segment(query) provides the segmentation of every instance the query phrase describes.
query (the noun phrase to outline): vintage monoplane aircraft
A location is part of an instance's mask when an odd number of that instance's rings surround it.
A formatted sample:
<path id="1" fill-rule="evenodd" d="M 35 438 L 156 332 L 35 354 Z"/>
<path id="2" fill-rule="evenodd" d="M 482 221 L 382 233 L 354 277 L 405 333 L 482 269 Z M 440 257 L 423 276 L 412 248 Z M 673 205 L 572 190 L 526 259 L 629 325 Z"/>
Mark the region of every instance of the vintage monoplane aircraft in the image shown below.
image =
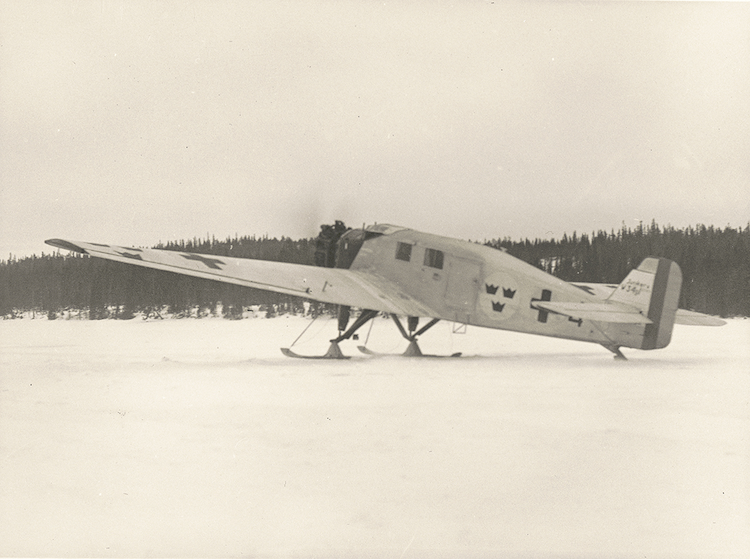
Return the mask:
<path id="1" fill-rule="evenodd" d="M 100 258 L 287 294 L 339 305 L 339 332 L 326 354 L 315 358 L 344 358 L 338 343 L 351 338 L 360 327 L 380 313 L 390 313 L 403 336 L 410 342 L 405 355 L 421 356 L 417 338 L 442 319 L 460 324 L 515 331 L 600 344 L 623 360 L 622 347 L 649 350 L 663 348 L 670 343 L 674 323 L 717 327 L 725 321 L 695 312 L 677 309 L 683 275 L 677 263 L 664 258 L 648 257 L 619 284 L 567 283 L 500 250 L 470 242 L 443 237 L 392 225 L 380 224 L 344 232 L 335 245 L 335 268 L 248 259 L 52 239 L 45 241 L 50 245 Z M 363 309 L 349 327 L 349 308 Z M 288 349 L 282 349 L 287 356 L 302 357 Z M 428 318 L 428 322 L 419 329 L 419 318 Z M 408 317 L 406 329 L 398 317 Z"/>

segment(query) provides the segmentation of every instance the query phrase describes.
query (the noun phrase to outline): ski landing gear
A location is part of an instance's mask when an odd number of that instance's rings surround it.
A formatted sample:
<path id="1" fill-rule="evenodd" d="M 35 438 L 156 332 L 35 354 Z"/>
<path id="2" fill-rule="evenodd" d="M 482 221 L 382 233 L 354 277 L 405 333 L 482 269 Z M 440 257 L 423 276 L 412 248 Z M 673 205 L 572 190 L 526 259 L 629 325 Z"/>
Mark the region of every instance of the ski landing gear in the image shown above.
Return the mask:
<path id="1" fill-rule="evenodd" d="M 346 306 L 340 306 L 338 310 L 338 322 L 339 336 L 331 340 L 331 344 L 327 352 L 321 356 L 308 356 L 297 354 L 289 348 L 281 348 L 282 353 L 289 357 L 313 359 L 348 359 L 349 356 L 344 355 L 339 346 L 340 342 L 351 338 L 359 328 L 370 320 L 378 315 L 380 311 L 368 310 L 363 310 L 360 315 L 347 330 L 347 326 L 350 315 L 350 307 Z"/>
<path id="2" fill-rule="evenodd" d="M 380 313 L 379 311 L 369 310 L 364 310 L 351 326 L 347 329 L 351 309 L 347 306 L 340 306 L 338 312 L 338 320 L 339 336 L 331 340 L 331 344 L 326 354 L 319 356 L 307 356 L 298 354 L 289 348 L 281 348 L 282 353 L 288 357 L 314 359 L 347 359 L 350 357 L 343 354 L 339 346 L 340 342 L 352 338 L 357 330 Z M 408 333 L 398 317 L 392 314 L 391 316 L 403 337 L 410 343 L 403 355 L 409 357 L 438 357 L 433 355 L 424 355 L 418 345 L 416 338 L 438 323 L 440 319 L 434 318 L 417 331 L 419 317 L 408 317 L 407 323 Z M 369 355 L 379 355 L 363 346 L 359 346 L 360 351 Z M 459 357 L 461 353 L 455 353 L 449 357 Z"/>
<path id="3" fill-rule="evenodd" d="M 396 315 L 391 315 L 401 334 L 409 343 L 405 352 L 401 355 L 407 357 L 461 357 L 461 352 L 443 356 L 423 354 L 417 343 L 417 337 L 425 332 L 438 323 L 440 319 L 435 318 L 418 330 L 417 330 L 419 319 L 418 317 L 408 317 L 407 321 L 408 333 L 399 319 Z M 368 355 L 383 355 L 372 351 L 364 346 L 357 346 L 360 351 Z"/>

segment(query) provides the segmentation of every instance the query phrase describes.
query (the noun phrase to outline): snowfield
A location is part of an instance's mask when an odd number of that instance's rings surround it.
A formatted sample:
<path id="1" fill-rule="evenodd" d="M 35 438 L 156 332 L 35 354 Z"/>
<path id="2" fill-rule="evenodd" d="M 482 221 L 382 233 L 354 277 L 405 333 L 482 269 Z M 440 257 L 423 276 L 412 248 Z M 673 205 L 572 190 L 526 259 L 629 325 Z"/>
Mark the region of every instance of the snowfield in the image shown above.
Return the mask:
<path id="1" fill-rule="evenodd" d="M 419 340 L 423 351 L 445 354 L 462 351 L 464 358 L 418 359 L 362 356 L 355 348 L 369 335 L 365 325 L 360 341 L 341 344 L 350 361 L 296 361 L 281 355 L 310 321 L 289 316 L 266 320 L 63 321 L 29 320 L 0 321 L 0 556 L 184 557 L 188 556 L 299 557 L 750 557 L 750 320 L 735 319 L 722 328 L 676 326 L 671 346 L 654 352 L 624 350 L 630 361 L 618 362 L 601 346 L 474 328 L 461 335 L 442 322 Z M 320 318 L 293 348 L 301 354 L 323 353 L 335 331 L 335 320 Z M 378 351 L 402 351 L 406 346 L 389 320 L 378 318 L 370 332 L 368 346 Z"/>

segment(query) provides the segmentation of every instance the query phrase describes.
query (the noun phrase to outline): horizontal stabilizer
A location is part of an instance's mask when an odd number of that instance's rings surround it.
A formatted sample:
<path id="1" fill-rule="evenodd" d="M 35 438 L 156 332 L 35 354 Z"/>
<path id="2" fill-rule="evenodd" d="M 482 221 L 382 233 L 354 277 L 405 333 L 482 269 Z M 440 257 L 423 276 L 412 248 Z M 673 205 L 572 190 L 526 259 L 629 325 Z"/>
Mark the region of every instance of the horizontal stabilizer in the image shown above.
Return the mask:
<path id="1" fill-rule="evenodd" d="M 604 322 L 641 324 L 649 324 L 653 322 L 635 308 L 627 305 L 612 302 L 602 303 L 582 303 L 539 301 L 534 301 L 533 306 L 538 309 L 566 316 L 575 319 L 580 319 Z"/>
<path id="2" fill-rule="evenodd" d="M 678 309 L 676 313 L 675 324 L 703 326 L 722 326 L 727 323 L 725 320 L 697 312 Z"/>

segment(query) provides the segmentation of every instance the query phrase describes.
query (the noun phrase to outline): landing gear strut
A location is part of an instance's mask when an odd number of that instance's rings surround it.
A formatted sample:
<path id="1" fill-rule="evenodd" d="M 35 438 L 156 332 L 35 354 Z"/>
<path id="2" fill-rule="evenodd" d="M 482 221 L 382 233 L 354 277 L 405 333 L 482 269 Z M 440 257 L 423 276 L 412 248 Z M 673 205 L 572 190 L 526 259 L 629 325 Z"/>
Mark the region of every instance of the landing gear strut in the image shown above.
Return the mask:
<path id="1" fill-rule="evenodd" d="M 417 343 L 417 337 L 425 332 L 440 321 L 437 318 L 433 319 L 420 329 L 415 332 L 418 325 L 419 317 L 408 317 L 407 322 L 409 332 L 408 334 L 398 317 L 392 314 L 391 316 L 403 337 L 410 343 L 403 355 L 408 356 L 421 356 L 423 355 Z"/>
<path id="2" fill-rule="evenodd" d="M 335 338 L 331 340 L 331 344 L 325 354 L 321 356 L 305 356 L 295 353 L 289 348 L 281 348 L 282 353 L 290 357 L 320 359 L 348 359 L 349 356 L 344 355 L 339 346 L 340 342 L 351 338 L 355 332 L 370 320 L 378 315 L 379 311 L 364 309 L 360 315 L 347 330 L 347 326 L 350 316 L 350 307 L 341 305 L 338 310 L 338 323 L 339 335 Z"/>
<path id="3" fill-rule="evenodd" d="M 355 332 L 370 320 L 376 317 L 379 313 L 379 311 L 364 309 L 360 315 L 348 329 L 346 329 L 349 320 L 350 308 L 347 306 L 341 306 L 339 310 L 338 324 L 339 328 L 339 336 L 331 340 L 331 345 L 328 350 L 327 354 L 333 352 L 341 355 L 341 351 L 338 346 L 339 342 L 350 339 L 355 333 Z"/>

